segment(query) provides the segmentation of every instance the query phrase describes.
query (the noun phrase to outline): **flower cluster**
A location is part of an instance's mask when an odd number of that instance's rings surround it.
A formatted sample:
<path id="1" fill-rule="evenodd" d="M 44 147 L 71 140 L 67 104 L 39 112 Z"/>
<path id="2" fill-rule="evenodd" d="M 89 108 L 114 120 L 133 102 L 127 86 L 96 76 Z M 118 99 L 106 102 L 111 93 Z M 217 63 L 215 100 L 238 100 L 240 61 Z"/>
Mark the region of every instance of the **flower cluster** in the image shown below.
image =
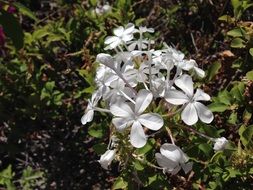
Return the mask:
<path id="1" fill-rule="evenodd" d="M 213 113 L 200 101 L 210 101 L 210 96 L 200 89 L 194 90 L 193 76 L 201 78 L 205 76 L 205 72 L 201 69 L 193 59 L 186 59 L 184 54 L 174 48 L 164 44 L 162 49 L 155 50 L 151 48 L 155 42 L 145 37 L 154 32 L 154 29 L 145 27 L 136 28 L 135 24 L 129 23 L 125 27 L 121 26 L 113 30 L 113 36 L 106 37 L 105 42 L 105 49 L 115 53 L 113 54 L 101 53 L 97 55 L 96 61 L 98 64 L 95 80 L 97 88 L 88 103 L 85 113 L 81 119 L 83 126 L 88 122 L 91 122 L 94 116 L 94 111 L 106 112 L 111 114 L 112 118 L 112 123 L 116 131 L 121 132 L 129 132 L 129 140 L 133 147 L 140 148 L 146 144 L 148 136 L 146 134 L 147 130 L 158 131 L 164 126 L 164 120 L 161 114 L 167 114 L 173 110 L 177 112 L 181 112 L 181 119 L 188 126 L 196 124 L 199 120 L 205 123 L 210 123 L 213 119 Z M 192 164 L 188 162 L 187 157 L 180 148 L 173 144 L 163 144 L 161 148 L 161 153 L 156 153 L 156 158 L 159 165 L 166 171 L 173 174 L 178 172 L 182 167 L 186 173 L 191 169 Z M 107 151 L 100 159 L 101 164 L 105 169 L 115 156 L 115 149 Z M 158 105 L 164 107 L 165 113 L 156 114 Z M 106 107 L 99 107 L 101 101 Z"/>

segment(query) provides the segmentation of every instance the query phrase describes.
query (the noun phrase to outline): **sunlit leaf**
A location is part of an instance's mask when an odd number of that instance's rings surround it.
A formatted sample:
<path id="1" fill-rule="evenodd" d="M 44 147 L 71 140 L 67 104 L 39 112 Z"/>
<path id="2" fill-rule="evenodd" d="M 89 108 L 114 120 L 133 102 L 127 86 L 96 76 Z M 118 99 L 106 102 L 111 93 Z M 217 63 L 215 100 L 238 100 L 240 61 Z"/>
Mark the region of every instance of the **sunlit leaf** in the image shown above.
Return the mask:
<path id="1" fill-rule="evenodd" d="M 20 13 L 26 16 L 27 16 L 37 22 L 38 20 L 33 12 L 22 4 L 17 2 L 13 3 L 13 5 L 18 9 Z"/>
<path id="2" fill-rule="evenodd" d="M 246 43 L 243 39 L 239 38 L 234 38 L 231 42 L 231 47 L 236 48 L 245 48 L 246 47 L 245 43 Z"/>
<path id="3" fill-rule="evenodd" d="M 124 182 L 124 179 L 122 177 L 118 177 L 114 183 L 112 189 L 114 190 L 119 189 L 123 189 L 127 188 L 128 184 L 125 180 Z"/>

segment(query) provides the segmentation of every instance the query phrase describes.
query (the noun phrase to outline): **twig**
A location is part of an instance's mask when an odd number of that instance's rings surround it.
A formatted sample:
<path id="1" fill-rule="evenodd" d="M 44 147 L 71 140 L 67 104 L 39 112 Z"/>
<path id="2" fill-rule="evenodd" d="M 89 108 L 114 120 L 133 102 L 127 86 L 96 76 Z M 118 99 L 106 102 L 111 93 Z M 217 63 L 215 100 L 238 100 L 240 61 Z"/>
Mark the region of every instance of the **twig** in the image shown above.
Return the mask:
<path id="1" fill-rule="evenodd" d="M 200 136 L 212 141 L 214 141 L 214 138 L 208 136 L 198 131 L 193 128 L 192 128 L 189 126 L 181 125 L 177 124 L 177 125 L 186 129 L 196 134 L 200 135 Z"/>
<path id="2" fill-rule="evenodd" d="M 169 127 L 166 127 L 166 130 L 171 140 L 171 142 L 174 146 L 175 144 L 172 134 L 171 129 L 170 131 Z"/>
<path id="3" fill-rule="evenodd" d="M 65 54 L 64 57 L 72 57 L 80 55 L 84 53 L 84 50 L 81 50 L 76 52 Z"/>
<path id="4" fill-rule="evenodd" d="M 195 40 L 193 36 L 192 32 L 190 33 L 192 41 L 192 42 L 194 46 L 196 52 L 197 54 L 199 50 L 198 49 L 196 45 Z"/>

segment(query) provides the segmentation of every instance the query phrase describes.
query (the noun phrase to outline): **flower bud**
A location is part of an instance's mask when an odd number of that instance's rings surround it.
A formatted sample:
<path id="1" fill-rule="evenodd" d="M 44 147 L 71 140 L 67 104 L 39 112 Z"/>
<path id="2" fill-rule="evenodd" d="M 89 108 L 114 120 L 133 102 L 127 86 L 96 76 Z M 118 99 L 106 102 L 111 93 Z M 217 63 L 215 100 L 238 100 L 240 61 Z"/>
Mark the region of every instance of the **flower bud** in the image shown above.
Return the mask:
<path id="1" fill-rule="evenodd" d="M 101 156 L 99 161 L 98 159 L 98 161 L 104 169 L 108 169 L 108 167 L 111 163 L 113 159 L 114 159 L 116 154 L 116 150 L 115 149 L 113 150 L 108 150 L 102 155 Z"/>
<path id="2" fill-rule="evenodd" d="M 217 138 L 215 139 L 215 143 L 213 148 L 215 151 L 224 150 L 228 142 L 228 140 L 224 137 L 220 137 L 222 138 Z"/>

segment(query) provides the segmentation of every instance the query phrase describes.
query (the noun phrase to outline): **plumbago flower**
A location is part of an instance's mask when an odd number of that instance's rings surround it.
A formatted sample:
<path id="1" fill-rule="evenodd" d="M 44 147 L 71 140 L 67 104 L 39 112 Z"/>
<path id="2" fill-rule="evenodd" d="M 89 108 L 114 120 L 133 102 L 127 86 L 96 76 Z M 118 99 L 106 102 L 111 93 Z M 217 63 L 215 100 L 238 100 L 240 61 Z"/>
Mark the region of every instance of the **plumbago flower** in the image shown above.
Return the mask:
<path id="1" fill-rule="evenodd" d="M 107 169 L 113 159 L 118 160 L 121 164 L 130 160 L 142 158 L 145 155 L 138 155 L 134 149 L 143 147 L 146 145 L 149 136 L 153 136 L 166 129 L 173 144 L 166 143 L 161 146 L 160 153 L 155 154 L 158 165 L 166 172 L 172 174 L 178 173 L 181 168 L 187 173 L 191 170 L 192 164 L 184 152 L 174 144 L 173 136 L 168 131 L 174 121 L 171 117 L 178 113 L 181 114 L 181 118 L 185 124 L 181 129 L 188 129 L 192 132 L 215 143 L 214 150 L 223 150 L 227 141 L 221 138 L 215 139 L 199 132 L 187 125 L 193 125 L 199 120 L 207 124 L 213 121 L 213 113 L 201 102 L 210 100 L 210 96 L 200 89 L 194 90 L 193 76 L 201 77 L 205 77 L 205 72 L 199 68 L 194 59 L 186 59 L 184 54 L 178 50 L 164 43 L 163 48 L 159 49 L 152 49 L 153 41 L 147 38 L 146 33 L 153 33 L 155 29 L 144 27 L 136 27 L 134 24 L 130 23 L 125 26 L 120 26 L 112 31 L 115 36 L 108 36 L 105 40 L 105 49 L 115 53 L 99 53 L 95 59 L 98 64 L 95 77 L 96 89 L 88 103 L 87 107 L 84 114 L 81 119 L 82 124 L 85 125 L 93 120 L 94 115 L 94 111 L 104 112 L 109 114 L 112 119 L 110 127 L 110 139 L 115 136 L 117 145 L 107 149 L 100 158 L 99 162 L 103 168 Z M 150 131 L 157 131 L 150 135 Z M 179 106 L 177 110 L 173 108 Z"/>
<path id="2" fill-rule="evenodd" d="M 213 149 L 216 151 L 224 150 L 226 147 L 228 143 L 228 140 L 224 137 L 220 137 L 222 138 L 218 138 L 214 139 L 215 144 L 214 145 Z"/>
<path id="3" fill-rule="evenodd" d="M 182 119 L 187 125 L 191 125 L 195 124 L 198 120 L 198 117 L 202 122 L 206 123 L 210 123 L 213 119 L 213 115 L 212 113 L 206 106 L 199 102 L 200 101 L 206 101 L 210 100 L 210 96 L 202 91 L 201 89 L 197 89 L 196 93 L 194 95 L 193 92 L 193 85 L 192 78 L 188 75 L 184 74 L 175 80 L 175 82 L 176 86 L 183 90 L 183 92 L 173 89 L 169 90 L 166 94 L 165 96 L 165 100 L 172 104 L 177 105 L 185 105 L 181 115 Z"/>
<path id="4" fill-rule="evenodd" d="M 108 150 L 102 155 L 101 156 L 99 161 L 98 159 L 98 161 L 104 169 L 108 169 L 108 168 L 112 161 L 115 157 L 116 153 L 116 152 L 115 148 L 114 150 Z"/>
<path id="5" fill-rule="evenodd" d="M 92 121 L 94 116 L 94 109 L 98 102 L 101 97 L 100 93 L 97 91 L 94 93 L 93 94 L 90 100 L 88 100 L 88 104 L 84 115 L 83 115 L 81 119 L 81 122 L 84 126 L 87 123 Z"/>
<path id="6" fill-rule="evenodd" d="M 144 112 L 151 102 L 153 97 L 152 93 L 144 89 L 143 89 L 138 92 L 135 103 L 134 107 L 123 101 L 119 101 L 110 107 L 111 113 L 115 116 L 117 117 L 113 118 L 112 122 L 115 126 L 117 130 L 121 131 L 125 129 L 126 127 L 131 126 L 130 139 L 131 144 L 135 147 L 138 148 L 143 147 L 146 143 L 147 139 L 143 130 L 142 125 L 152 130 L 158 130 L 162 127 L 164 123 L 162 118 L 159 114 L 153 113 L 147 113 L 141 114 Z"/>
<path id="7" fill-rule="evenodd" d="M 120 47 L 118 46 L 133 39 L 133 33 L 135 30 L 135 26 L 131 23 L 129 23 L 125 28 L 121 26 L 115 29 L 114 30 L 113 32 L 115 36 L 108 36 L 105 40 L 105 44 L 109 45 L 105 48 L 105 50 L 110 49 L 114 49 L 112 48 Z"/>
<path id="8" fill-rule="evenodd" d="M 182 168 L 186 174 L 187 173 L 192 169 L 192 162 L 188 162 L 189 158 L 186 155 L 180 148 L 173 144 L 166 143 L 161 146 L 160 151 L 162 153 L 156 153 L 155 156 L 159 166 L 161 166 L 165 172 L 171 173 L 173 175 L 178 173 L 181 169 Z"/>

